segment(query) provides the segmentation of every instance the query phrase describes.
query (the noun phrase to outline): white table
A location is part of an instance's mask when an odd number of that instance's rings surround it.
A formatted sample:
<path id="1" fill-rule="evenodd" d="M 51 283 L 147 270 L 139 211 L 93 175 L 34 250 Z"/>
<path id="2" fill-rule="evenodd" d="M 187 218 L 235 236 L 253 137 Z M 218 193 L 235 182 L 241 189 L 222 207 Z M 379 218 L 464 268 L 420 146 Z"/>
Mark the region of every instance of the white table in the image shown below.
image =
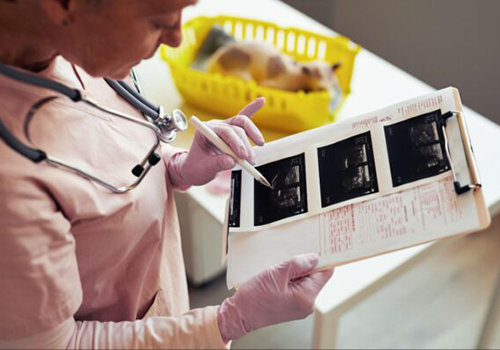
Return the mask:
<path id="1" fill-rule="evenodd" d="M 423 258 L 433 244 L 428 244 L 369 259 L 337 268 L 334 277 L 325 287 L 316 300 L 316 321 L 314 347 L 322 345 L 334 346 L 336 337 L 336 322 L 342 314 L 395 278 Z M 351 88 L 352 92 L 348 98 L 338 118 L 342 119 L 357 115 L 430 92 L 433 88 L 366 50 L 361 50 L 357 57 Z M 200 0 L 199 4 L 185 10 L 185 19 L 200 15 L 214 16 L 224 14 L 255 18 L 275 22 L 279 25 L 298 27 L 331 35 L 332 31 L 301 13 L 276 0 Z M 493 216 L 500 211 L 500 163 L 497 158 L 500 147 L 500 127 L 470 109 L 465 108 L 469 128 L 483 182 L 487 204 Z M 147 96 L 157 102 L 162 104 L 169 110 L 180 106 L 187 112 L 199 112 L 184 104 L 168 76 L 168 68 L 156 57 L 140 65 L 139 70 Z M 187 195 L 216 221 L 222 224 L 224 213 L 224 199 L 213 197 L 202 187 L 189 190 Z M 178 140 L 181 146 L 188 147 L 192 133 Z"/>

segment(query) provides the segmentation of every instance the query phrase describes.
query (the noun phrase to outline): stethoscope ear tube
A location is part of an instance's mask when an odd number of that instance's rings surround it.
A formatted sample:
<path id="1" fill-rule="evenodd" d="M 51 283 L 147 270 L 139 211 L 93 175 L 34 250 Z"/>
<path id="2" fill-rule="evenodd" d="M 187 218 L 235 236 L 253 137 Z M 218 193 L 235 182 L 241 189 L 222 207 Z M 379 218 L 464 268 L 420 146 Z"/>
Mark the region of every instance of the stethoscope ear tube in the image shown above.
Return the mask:
<path id="1" fill-rule="evenodd" d="M 14 69 L 0 63 L 0 73 L 10 78 L 25 84 L 32 85 L 42 88 L 45 88 L 53 91 L 58 92 L 66 96 L 75 102 L 80 101 L 82 97 L 80 91 L 76 89 L 72 89 L 62 84 L 55 81 L 20 72 Z"/>
<path id="2" fill-rule="evenodd" d="M 130 85 L 123 81 L 117 81 L 118 83 L 119 84 L 133 96 L 142 103 L 147 106 L 151 109 L 155 111 L 159 111 L 159 106 L 157 106 L 152 103 L 145 98 L 137 91 L 133 89 Z"/>
<path id="3" fill-rule="evenodd" d="M 138 186 L 153 166 L 161 161 L 161 156 L 156 153 L 159 148 L 161 141 L 172 142 L 175 138 L 177 131 L 184 131 L 187 126 L 187 120 L 184 114 L 179 110 L 174 110 L 172 116 L 164 112 L 162 106 L 156 106 L 136 92 L 124 82 L 119 82 L 107 79 L 105 80 L 118 94 L 152 121 L 145 121 L 105 107 L 101 106 L 83 93 L 52 80 L 35 76 L 4 65 L 0 63 L 0 74 L 4 75 L 21 83 L 51 90 L 60 93 L 75 102 L 85 103 L 101 111 L 115 116 L 150 129 L 156 133 L 156 141 L 144 159 L 134 168 L 133 173 L 137 178 L 131 185 L 120 187 L 115 186 L 85 171 L 70 165 L 50 156 L 40 149 L 32 148 L 16 138 L 0 120 L 0 137 L 14 151 L 36 163 L 44 162 L 55 167 L 62 168 L 77 174 L 102 186 L 115 193 L 125 193 Z M 58 97 L 50 96 L 43 99 L 32 106 L 31 113 L 46 103 Z M 25 129 L 25 134 L 29 141 L 29 133 Z"/>
<path id="4" fill-rule="evenodd" d="M 110 87 L 114 89 L 118 94 L 120 96 L 137 109 L 149 117 L 153 120 L 156 120 L 159 116 L 158 107 L 153 106 L 148 100 L 146 104 L 144 98 L 138 94 L 132 94 L 131 90 L 125 88 L 125 86 L 114 80 L 109 79 L 106 78 L 104 79 Z"/>
<path id="5" fill-rule="evenodd" d="M 38 163 L 47 159 L 46 153 L 41 150 L 29 147 L 21 142 L 11 134 L 9 130 L 8 130 L 0 119 L 0 138 L 3 139 L 6 144 L 15 151 L 36 163 Z"/>

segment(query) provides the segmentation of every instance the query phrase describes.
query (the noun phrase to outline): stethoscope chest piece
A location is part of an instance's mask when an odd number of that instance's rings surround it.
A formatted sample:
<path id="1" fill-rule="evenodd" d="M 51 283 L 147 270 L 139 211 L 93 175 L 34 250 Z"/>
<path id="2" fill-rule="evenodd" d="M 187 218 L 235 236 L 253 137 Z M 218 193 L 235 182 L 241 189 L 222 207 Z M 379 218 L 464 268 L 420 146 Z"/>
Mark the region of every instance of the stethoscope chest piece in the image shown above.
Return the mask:
<path id="1" fill-rule="evenodd" d="M 163 142 L 171 143 L 176 138 L 177 132 L 181 132 L 187 130 L 188 126 L 187 118 L 181 110 L 177 109 L 173 110 L 172 115 L 170 115 L 164 111 L 163 107 L 159 106 L 159 114 L 158 118 L 153 122 L 158 128 L 160 130 L 159 137 Z"/>
<path id="2" fill-rule="evenodd" d="M 155 141 L 142 161 L 133 168 L 132 172 L 136 179 L 130 184 L 125 186 L 112 184 L 99 178 L 86 171 L 74 166 L 70 165 L 50 156 L 43 151 L 24 144 L 8 131 L 0 119 L 0 139 L 4 140 L 12 149 L 31 160 L 38 163 L 43 161 L 53 166 L 65 169 L 97 183 L 115 193 L 125 193 L 138 186 L 150 169 L 161 161 L 161 157 L 157 152 L 162 141 L 168 143 L 174 140 L 178 131 L 185 131 L 188 126 L 187 118 L 181 110 L 177 109 L 173 111 L 171 115 L 165 112 L 163 108 L 148 101 L 126 83 L 108 79 L 104 79 L 116 93 L 142 113 L 147 121 L 101 106 L 81 91 L 67 86 L 55 81 L 23 72 L 0 63 L 0 74 L 25 84 L 47 89 L 66 96 L 74 102 L 84 103 L 101 111 L 149 129 L 155 133 Z M 132 74 L 134 82 L 139 91 L 137 78 Z"/>

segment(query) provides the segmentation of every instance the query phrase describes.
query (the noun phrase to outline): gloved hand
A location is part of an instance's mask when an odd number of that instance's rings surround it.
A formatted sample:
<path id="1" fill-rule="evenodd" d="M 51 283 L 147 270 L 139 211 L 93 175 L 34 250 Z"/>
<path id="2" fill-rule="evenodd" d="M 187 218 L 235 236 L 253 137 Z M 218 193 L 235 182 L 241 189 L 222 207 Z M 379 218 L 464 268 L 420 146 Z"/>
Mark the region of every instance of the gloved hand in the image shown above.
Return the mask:
<path id="1" fill-rule="evenodd" d="M 319 257 L 315 254 L 304 254 L 295 257 L 287 261 L 263 271 L 243 284 L 232 297 L 225 300 L 219 308 L 217 318 L 220 332 L 224 341 L 235 340 L 249 332 L 265 326 L 304 318 L 312 313 L 314 301 L 321 289 L 333 274 L 333 269 L 317 272 L 307 275 L 318 263 Z"/>
<path id="2" fill-rule="evenodd" d="M 237 164 L 232 157 L 223 153 L 211 142 L 204 136 L 200 132 L 196 131 L 193 143 L 188 153 L 182 153 L 178 154 L 171 159 L 168 166 L 169 175 L 172 183 L 180 188 L 184 188 L 194 185 L 202 185 L 214 179 L 217 174 L 221 171 L 231 169 Z M 237 156 L 248 161 L 253 164 L 255 154 L 248 140 L 248 136 L 258 146 L 264 145 L 264 138 L 256 126 L 250 119 L 251 116 L 261 109 L 265 102 L 265 98 L 259 98 L 248 105 L 235 116 L 226 120 L 214 120 L 207 122 L 208 126 L 228 144 Z"/>

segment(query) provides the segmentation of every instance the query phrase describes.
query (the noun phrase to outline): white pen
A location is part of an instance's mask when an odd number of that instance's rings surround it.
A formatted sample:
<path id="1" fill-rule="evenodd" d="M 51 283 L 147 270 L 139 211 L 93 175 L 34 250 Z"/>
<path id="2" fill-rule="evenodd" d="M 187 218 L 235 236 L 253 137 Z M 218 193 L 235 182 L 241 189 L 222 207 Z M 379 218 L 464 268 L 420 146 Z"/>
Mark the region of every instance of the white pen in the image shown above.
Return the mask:
<path id="1" fill-rule="evenodd" d="M 195 116 L 190 117 L 190 123 L 222 151 L 230 156 L 244 169 L 253 177 L 260 183 L 272 189 L 272 187 L 262 174 L 254 167 L 247 161 L 238 157 L 231 149 L 213 130 Z"/>

